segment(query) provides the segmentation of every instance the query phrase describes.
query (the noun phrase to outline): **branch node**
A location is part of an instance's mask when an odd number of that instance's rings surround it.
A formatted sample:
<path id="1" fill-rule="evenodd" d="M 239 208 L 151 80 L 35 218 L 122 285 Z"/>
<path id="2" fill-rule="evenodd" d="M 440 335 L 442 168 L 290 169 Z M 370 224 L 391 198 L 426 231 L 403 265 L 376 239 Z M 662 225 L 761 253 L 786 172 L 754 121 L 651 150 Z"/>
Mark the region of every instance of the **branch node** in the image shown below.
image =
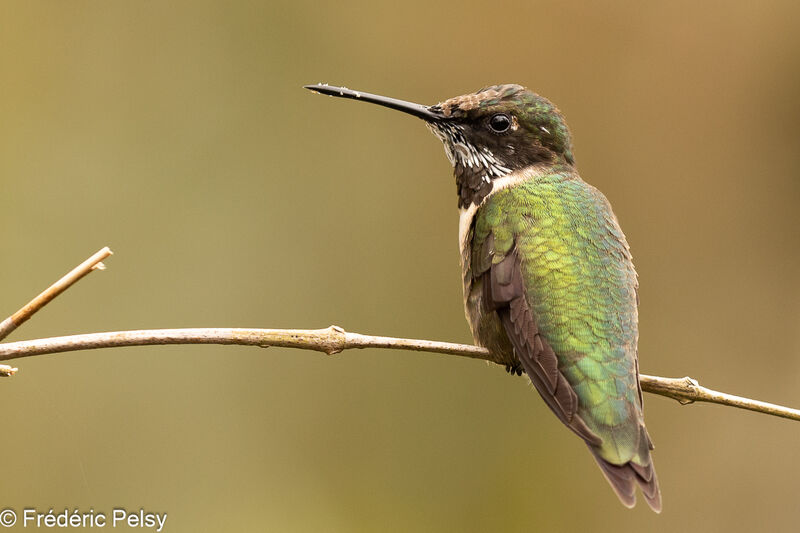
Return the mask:
<path id="1" fill-rule="evenodd" d="M 678 403 L 682 405 L 689 405 L 695 403 L 695 398 L 699 392 L 699 385 L 698 381 L 686 375 L 685 377 L 674 380 L 679 383 L 675 398 Z"/>
<path id="2" fill-rule="evenodd" d="M 347 346 L 347 332 L 342 328 L 336 325 L 332 325 L 323 331 L 325 332 L 325 341 L 322 347 L 324 352 L 328 355 L 334 355 L 343 351 Z"/>
<path id="3" fill-rule="evenodd" d="M 15 375 L 15 374 L 18 370 L 18 368 L 12 367 L 8 365 L 4 365 L 0 364 L 0 377 L 9 377 Z"/>

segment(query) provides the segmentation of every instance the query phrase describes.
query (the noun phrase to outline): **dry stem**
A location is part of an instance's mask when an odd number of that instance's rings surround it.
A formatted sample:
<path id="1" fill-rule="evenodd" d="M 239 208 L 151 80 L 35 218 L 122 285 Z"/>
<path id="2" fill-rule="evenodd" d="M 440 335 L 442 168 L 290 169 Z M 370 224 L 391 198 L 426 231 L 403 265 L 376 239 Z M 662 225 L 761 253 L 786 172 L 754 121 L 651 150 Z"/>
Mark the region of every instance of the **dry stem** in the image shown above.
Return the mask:
<path id="1" fill-rule="evenodd" d="M 331 355 L 347 349 L 362 348 L 381 348 L 420 351 L 454 355 L 491 361 L 489 351 L 477 346 L 422 340 L 374 336 L 347 332 L 335 325 L 325 329 L 311 330 L 216 328 L 200 328 L 124 331 L 77 335 L 0 344 L 0 361 L 38 355 L 110 347 L 171 344 L 233 344 L 265 347 L 274 346 L 315 350 Z M 800 421 L 800 410 L 732 395 L 705 388 L 689 377 L 681 378 L 669 378 L 641 375 L 640 382 L 644 391 L 676 399 L 681 403 L 705 402 L 721 404 Z"/>
<path id="2" fill-rule="evenodd" d="M 492 361 L 489 351 L 477 346 L 422 340 L 374 336 L 350 333 L 336 326 L 318 330 L 253 329 L 233 328 L 200 328 L 124 331 L 76 335 L 0 344 L 0 361 L 31 356 L 110 347 L 173 344 L 233 344 L 265 347 L 276 346 L 316 350 L 330 355 L 352 348 L 382 348 L 439 353 Z M 800 421 L 800 410 L 719 392 L 700 386 L 696 380 L 689 378 L 668 378 L 640 375 L 640 383 L 644 391 L 672 398 L 684 405 L 698 401 L 721 404 Z M 105 246 L 0 324 L 0 340 L 6 337 L 20 325 L 62 292 L 91 271 L 104 268 L 101 261 L 113 253 Z M 17 368 L 0 364 L 0 376 L 10 376 L 17 372 Z"/>
<path id="3" fill-rule="evenodd" d="M 108 247 L 104 247 L 87 259 L 49 287 L 12 315 L 0 323 L 0 340 L 5 338 L 34 314 L 84 276 L 96 269 L 101 270 L 105 268 L 102 261 L 113 253 Z"/>

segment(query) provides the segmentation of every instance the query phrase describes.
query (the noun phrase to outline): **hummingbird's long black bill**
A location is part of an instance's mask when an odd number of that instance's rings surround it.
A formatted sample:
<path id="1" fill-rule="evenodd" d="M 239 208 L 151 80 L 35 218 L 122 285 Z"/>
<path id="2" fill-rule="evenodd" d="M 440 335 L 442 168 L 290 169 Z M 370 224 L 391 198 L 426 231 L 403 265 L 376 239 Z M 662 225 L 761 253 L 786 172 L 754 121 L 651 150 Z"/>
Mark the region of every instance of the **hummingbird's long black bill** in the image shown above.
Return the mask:
<path id="1" fill-rule="evenodd" d="M 339 87 L 322 84 L 307 85 L 303 88 L 322 94 L 337 97 L 359 100 L 376 104 L 409 114 L 430 122 L 439 121 L 444 118 L 443 114 L 432 111 L 430 107 L 397 99 L 382 96 L 353 90 L 343 87 Z"/>

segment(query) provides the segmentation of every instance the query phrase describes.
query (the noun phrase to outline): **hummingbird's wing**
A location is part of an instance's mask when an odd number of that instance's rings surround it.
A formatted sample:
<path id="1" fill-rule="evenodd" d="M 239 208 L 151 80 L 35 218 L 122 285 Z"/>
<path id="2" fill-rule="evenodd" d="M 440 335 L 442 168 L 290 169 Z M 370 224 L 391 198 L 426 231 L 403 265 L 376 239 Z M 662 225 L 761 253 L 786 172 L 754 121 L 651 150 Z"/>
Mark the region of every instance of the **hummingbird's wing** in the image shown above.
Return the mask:
<path id="1" fill-rule="evenodd" d="M 661 510 L 660 491 L 650 455 L 652 445 L 643 423 L 636 353 L 636 278 L 625 239 L 604 196 L 577 178 L 567 182 L 555 180 L 551 182 L 528 183 L 494 193 L 481 207 L 472 226 L 471 273 L 482 293 L 481 302 L 486 312 L 495 311 L 519 361 L 542 398 L 564 424 L 584 439 L 621 502 L 630 507 L 635 503 L 635 486 L 639 485 L 650 507 Z"/>
<path id="2" fill-rule="evenodd" d="M 483 301 L 487 311 L 496 311 L 514 348 L 516 355 L 537 390 L 550 408 L 564 424 L 580 436 L 588 443 L 596 445 L 602 444 L 602 439 L 589 428 L 578 414 L 578 398 L 574 389 L 559 370 L 557 357 L 550 345 L 540 334 L 536 321 L 525 296 L 525 288 L 521 265 L 521 257 L 513 247 L 500 262 L 494 263 L 490 260 L 494 255 L 494 236 L 490 233 L 483 248 L 483 259 L 480 263 L 488 265 L 488 269 L 482 273 Z"/>

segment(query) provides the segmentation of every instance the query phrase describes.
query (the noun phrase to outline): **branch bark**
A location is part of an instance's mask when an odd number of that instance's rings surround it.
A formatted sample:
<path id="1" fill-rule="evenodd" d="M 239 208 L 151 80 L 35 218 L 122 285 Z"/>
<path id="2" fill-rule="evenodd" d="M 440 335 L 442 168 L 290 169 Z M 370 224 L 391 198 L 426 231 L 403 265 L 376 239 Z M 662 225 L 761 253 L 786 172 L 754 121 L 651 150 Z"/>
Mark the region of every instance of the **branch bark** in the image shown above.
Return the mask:
<path id="1" fill-rule="evenodd" d="M 336 325 L 325 329 L 309 330 L 285 329 L 201 328 L 121 331 L 67 336 L 0 344 L 0 360 L 9 360 L 38 355 L 59 353 L 80 350 L 114 347 L 171 344 L 210 344 L 290 347 L 317 351 L 332 355 L 347 349 L 368 348 L 383 348 L 447 354 L 491 361 L 489 351 L 482 347 L 435 341 L 375 336 L 347 332 Z M 666 378 L 641 374 L 640 381 L 643 391 L 675 399 L 681 403 L 706 402 L 730 406 L 794 420 L 800 421 L 800 410 L 720 392 L 703 387 L 693 378 Z"/>
<path id="2" fill-rule="evenodd" d="M 103 270 L 105 267 L 102 261 L 114 253 L 108 247 L 104 247 L 66 274 L 12 315 L 0 322 L 0 340 L 4 339 L 18 327 L 51 301 L 86 275 L 95 270 Z"/>
<path id="3" fill-rule="evenodd" d="M 13 314 L 0 323 L 0 340 L 4 339 L 37 312 L 59 295 L 85 276 L 95 270 L 103 270 L 106 266 L 101 262 L 114 253 L 108 247 L 104 247 L 88 258 L 50 286 Z M 0 365 L 0 377 L 6 377 L 14 375 L 19 369 L 6 365 Z"/>
<path id="4" fill-rule="evenodd" d="M 381 348 L 407 350 L 456 355 L 494 362 L 488 350 L 477 346 L 423 340 L 373 336 L 347 332 L 340 327 L 332 326 L 326 329 L 310 330 L 219 328 L 200 328 L 122 331 L 67 336 L 0 344 L 0 361 L 32 356 L 98 348 L 171 344 L 232 344 L 264 347 L 275 346 L 315 350 L 331 355 L 347 349 L 362 348 Z M 676 399 L 682 404 L 705 402 L 721 404 L 800 421 L 800 410 L 732 395 L 705 388 L 692 378 L 668 378 L 640 375 L 640 383 L 644 391 Z M 6 337 L 30 317 L 77 281 L 94 270 L 104 268 L 102 260 L 113 254 L 108 247 L 104 247 L 75 268 L 11 316 L 0 323 L 0 340 Z M 13 376 L 18 369 L 7 365 L 0 365 L 0 376 Z"/>

